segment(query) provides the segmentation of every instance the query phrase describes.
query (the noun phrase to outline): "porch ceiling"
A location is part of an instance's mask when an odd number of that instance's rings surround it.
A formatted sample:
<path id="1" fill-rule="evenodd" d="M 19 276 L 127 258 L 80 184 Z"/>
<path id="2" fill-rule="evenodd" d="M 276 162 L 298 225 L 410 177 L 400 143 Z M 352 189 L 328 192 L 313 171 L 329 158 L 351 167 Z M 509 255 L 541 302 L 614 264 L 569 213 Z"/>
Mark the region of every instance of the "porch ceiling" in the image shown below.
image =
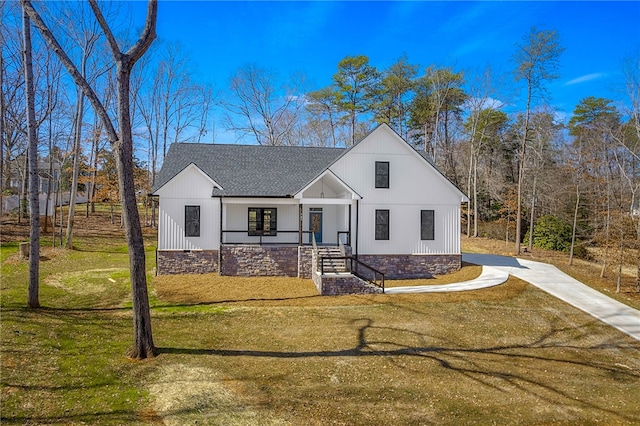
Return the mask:
<path id="1" fill-rule="evenodd" d="M 363 198 L 330 170 L 326 170 L 293 197 L 299 199 L 302 204 L 307 204 L 311 202 L 322 204 L 350 204 L 352 200 Z"/>

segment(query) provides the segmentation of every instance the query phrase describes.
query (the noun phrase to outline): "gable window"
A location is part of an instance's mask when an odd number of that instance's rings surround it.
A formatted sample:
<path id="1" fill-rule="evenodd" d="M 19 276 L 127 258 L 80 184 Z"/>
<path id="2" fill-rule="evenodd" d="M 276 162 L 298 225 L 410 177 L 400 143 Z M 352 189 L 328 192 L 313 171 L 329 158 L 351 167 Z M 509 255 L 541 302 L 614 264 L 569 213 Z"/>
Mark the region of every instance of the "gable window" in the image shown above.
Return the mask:
<path id="1" fill-rule="evenodd" d="M 421 240 L 435 240 L 435 210 L 421 210 Z"/>
<path id="2" fill-rule="evenodd" d="M 389 162 L 375 161 L 375 188 L 389 188 Z"/>
<path id="3" fill-rule="evenodd" d="M 253 236 L 273 236 L 277 235 L 277 208 L 248 208 L 248 235 Z"/>
<path id="4" fill-rule="evenodd" d="M 185 237 L 200 237 L 200 206 L 187 205 L 185 208 Z"/>
<path id="5" fill-rule="evenodd" d="M 389 210 L 375 210 L 375 240 L 389 240 Z"/>

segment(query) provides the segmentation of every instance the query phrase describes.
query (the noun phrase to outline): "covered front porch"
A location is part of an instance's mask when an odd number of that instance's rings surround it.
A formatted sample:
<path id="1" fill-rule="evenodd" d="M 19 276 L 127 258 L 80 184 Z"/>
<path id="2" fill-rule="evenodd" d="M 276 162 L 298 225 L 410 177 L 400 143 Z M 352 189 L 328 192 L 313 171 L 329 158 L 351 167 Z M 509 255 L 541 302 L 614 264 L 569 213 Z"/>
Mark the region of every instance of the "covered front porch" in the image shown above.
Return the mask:
<path id="1" fill-rule="evenodd" d="M 360 196 L 332 173 L 327 170 L 307 186 L 291 196 L 285 197 L 220 197 L 221 211 L 220 222 L 220 245 L 234 244 L 281 245 L 311 245 L 314 239 L 317 245 L 335 245 L 342 244 L 351 245 L 357 223 L 357 209 Z"/>
<path id="2" fill-rule="evenodd" d="M 220 197 L 221 212 L 220 225 L 220 274 L 225 275 L 275 275 L 309 277 L 311 273 L 311 249 L 314 244 L 321 246 L 350 246 L 354 243 L 357 226 L 358 201 L 361 197 L 328 170 L 297 193 L 289 197 Z"/>

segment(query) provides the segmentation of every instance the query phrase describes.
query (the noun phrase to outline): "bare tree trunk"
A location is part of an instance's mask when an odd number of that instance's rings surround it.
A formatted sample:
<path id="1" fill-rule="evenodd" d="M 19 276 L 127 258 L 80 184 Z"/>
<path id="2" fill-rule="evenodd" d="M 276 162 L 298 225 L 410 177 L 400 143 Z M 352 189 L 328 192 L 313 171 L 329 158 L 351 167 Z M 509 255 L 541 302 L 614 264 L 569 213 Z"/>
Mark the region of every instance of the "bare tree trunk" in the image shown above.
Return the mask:
<path id="1" fill-rule="evenodd" d="M 21 223 L 21 219 L 26 217 L 27 213 L 28 197 L 28 182 L 29 160 L 29 149 L 27 148 L 25 155 L 24 162 L 24 166 L 22 171 L 21 188 L 19 207 L 18 222 Z"/>
<path id="2" fill-rule="evenodd" d="M 94 138 L 93 159 L 93 168 L 91 180 L 91 191 L 90 195 L 91 205 L 91 213 L 95 213 L 96 182 L 97 178 L 98 158 L 100 149 L 99 144 L 100 138 L 102 131 L 102 125 L 98 122 L 96 122 L 95 127 L 96 128 Z"/>
<path id="3" fill-rule="evenodd" d="M 47 183 L 47 191 L 46 195 L 44 220 L 45 220 L 43 232 L 45 235 L 48 231 L 49 206 L 51 199 L 51 189 L 53 181 L 53 169 L 52 146 L 52 141 L 53 137 L 52 132 L 52 114 L 49 114 L 48 138 L 49 158 L 48 170 Z M 52 90 L 50 86 L 47 90 Z"/>
<path id="4" fill-rule="evenodd" d="M 517 198 L 516 229 L 515 240 L 516 245 L 515 246 L 516 255 L 519 255 L 521 250 L 521 232 L 522 210 L 522 204 L 524 181 L 524 173 L 526 153 L 528 134 L 532 93 L 531 85 L 529 83 L 528 90 L 525 116 L 523 134 L 520 153 L 518 175 Z"/>
<path id="5" fill-rule="evenodd" d="M 4 140 L 5 130 L 4 126 L 5 122 L 5 108 L 4 91 L 0 90 L 0 221 L 4 212 L 3 207 L 4 177 L 5 170 L 4 165 L 4 146 L 5 142 Z M 4 70 L 3 49 L 3 45 L 0 43 L 0 89 L 4 86 Z M 0 37 L 0 41 L 2 41 L 3 37 Z"/>
<path id="6" fill-rule="evenodd" d="M 618 265 L 616 285 L 616 293 L 620 294 L 621 288 L 622 270 L 623 266 L 624 254 L 624 231 L 621 226 L 620 232 L 619 253 Z"/>
<path id="7" fill-rule="evenodd" d="M 118 102 L 118 115 L 120 119 L 120 141 L 114 145 L 121 197 L 123 219 L 126 226 L 127 243 L 130 255 L 130 268 L 133 298 L 134 342 L 128 354 L 133 358 L 144 358 L 155 355 L 155 348 L 153 343 L 150 316 L 150 311 L 146 280 L 146 272 L 145 253 L 135 191 L 133 156 L 133 145 L 130 118 L 129 91 L 130 71 L 132 65 L 126 64 L 119 64 L 117 72 Z"/>
<path id="8" fill-rule="evenodd" d="M 467 184 L 467 194 L 471 195 L 472 175 L 474 159 L 474 153 L 473 134 L 470 143 L 470 154 L 468 175 Z M 475 206 L 475 200 L 470 196 L 470 200 L 467 204 L 467 237 L 471 237 L 471 204 L 473 199 Z"/>
<path id="9" fill-rule="evenodd" d="M 28 154 L 29 158 L 29 179 L 30 217 L 30 262 L 29 273 L 28 306 L 32 308 L 40 308 L 39 297 L 39 259 L 40 249 L 39 245 L 40 235 L 39 191 L 37 148 L 38 143 L 35 114 L 35 98 L 33 76 L 30 20 L 23 7 L 22 13 L 23 29 L 23 61 L 25 77 L 25 89 L 27 108 L 27 129 L 29 144 Z"/>
<path id="10" fill-rule="evenodd" d="M 129 104 L 130 72 L 136 61 L 142 57 L 156 37 L 157 0 L 149 0 L 145 25 L 142 34 L 136 43 L 126 52 L 121 51 L 113 34 L 95 0 L 88 0 L 98 22 L 106 37 L 117 67 L 118 103 L 118 124 L 121 131 L 117 132 L 109 115 L 93 89 L 77 69 L 34 8 L 29 0 L 20 0 L 37 26 L 50 47 L 54 50 L 77 84 L 92 103 L 95 112 L 99 115 L 111 142 L 116 160 L 121 197 L 123 204 L 123 215 L 130 260 L 130 277 L 132 293 L 134 334 L 134 342 L 127 354 L 133 358 L 142 359 L 155 356 L 155 350 L 152 335 L 150 309 L 147 289 L 145 255 L 142 233 L 135 195 L 133 171 L 133 146 Z"/>
<path id="11" fill-rule="evenodd" d="M 569 265 L 573 265 L 573 261 L 575 245 L 576 238 L 577 220 L 579 209 L 580 198 L 580 194 L 579 185 L 576 185 L 576 201 L 574 211 L 572 230 L 572 237 L 569 258 Z"/>
<path id="12" fill-rule="evenodd" d="M 636 291 L 640 293 L 640 256 L 639 254 L 638 259 L 637 272 L 636 287 Z M 636 247 L 639 253 L 640 251 L 640 219 L 639 219 L 637 224 L 636 233 L 637 238 L 636 241 Z"/>
<path id="13" fill-rule="evenodd" d="M 59 198 L 60 186 L 58 181 L 54 184 L 57 186 L 54 197 L 54 200 L 52 216 L 52 246 L 55 247 L 56 245 L 56 227 L 57 211 L 57 207 L 59 202 Z"/>
<path id="14" fill-rule="evenodd" d="M 508 245 L 509 241 L 509 225 L 510 219 L 509 221 L 510 215 L 510 209 L 508 209 L 507 212 L 506 222 L 505 241 L 505 245 Z"/>
<path id="15" fill-rule="evenodd" d="M 606 268 L 608 264 L 609 256 L 610 234 L 611 213 L 610 196 L 610 192 L 609 177 L 607 174 L 607 188 L 606 199 L 607 201 L 605 227 L 605 241 L 604 245 L 605 247 L 604 251 L 603 262 L 600 274 L 600 278 L 604 278 L 606 274 Z"/>
<path id="16" fill-rule="evenodd" d="M 473 197 L 474 203 L 473 201 L 474 213 L 474 226 L 473 237 L 478 237 L 479 233 L 479 219 L 478 214 L 479 216 L 478 205 L 478 196 L 477 183 L 478 177 L 477 160 L 477 156 L 474 163 L 473 188 Z"/>
<path id="17" fill-rule="evenodd" d="M 528 250 L 531 252 L 532 250 L 533 239 L 534 227 L 534 216 L 535 206 L 537 179 L 537 174 L 534 174 L 531 201 L 530 221 L 529 228 Z"/>
<path id="18" fill-rule="evenodd" d="M 73 156 L 74 156 L 72 182 L 70 190 L 70 194 L 68 216 L 65 240 L 65 246 L 68 250 L 73 248 L 73 234 L 75 210 L 77 195 L 77 191 L 79 172 L 80 150 L 80 145 L 82 130 L 82 126 L 84 107 L 84 95 L 81 90 L 78 90 L 78 101 L 76 111 Z"/>

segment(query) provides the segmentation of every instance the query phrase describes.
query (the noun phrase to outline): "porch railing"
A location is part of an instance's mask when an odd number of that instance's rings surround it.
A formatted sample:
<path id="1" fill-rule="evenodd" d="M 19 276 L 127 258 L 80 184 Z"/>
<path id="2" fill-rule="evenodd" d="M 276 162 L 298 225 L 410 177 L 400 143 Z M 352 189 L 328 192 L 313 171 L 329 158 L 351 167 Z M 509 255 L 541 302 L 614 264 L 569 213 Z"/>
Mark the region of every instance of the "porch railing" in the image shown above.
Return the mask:
<path id="1" fill-rule="evenodd" d="M 257 244 L 261 245 L 278 244 L 299 245 L 299 230 L 278 230 L 276 235 L 250 235 L 248 230 L 222 230 L 223 240 L 222 244 Z M 249 239 L 244 241 L 225 241 L 225 236 L 230 234 L 241 234 L 245 237 L 242 239 Z M 282 234 L 286 234 L 288 236 L 294 236 L 283 241 L 282 238 L 277 241 L 273 241 Z M 309 239 L 303 237 L 302 245 L 310 245 L 312 244 L 304 241 Z M 310 231 L 302 231 L 302 234 L 306 236 L 312 232 Z"/>
<path id="2" fill-rule="evenodd" d="M 299 245 L 308 246 L 313 244 L 311 236 L 315 237 L 313 232 L 309 230 L 278 230 L 276 235 L 248 235 L 250 230 L 222 230 L 222 244 L 236 244 L 240 245 L 245 244 L 274 245 Z M 346 236 L 344 244 L 350 245 L 351 239 L 349 231 L 338 231 L 337 236 L 337 241 L 334 245 L 338 245 L 342 240 L 341 236 Z M 229 242 L 225 236 L 234 235 L 243 235 L 242 240 L 234 241 L 232 238 Z M 301 232 L 303 236 L 301 242 L 298 240 Z M 283 233 L 286 237 L 282 238 Z"/>

